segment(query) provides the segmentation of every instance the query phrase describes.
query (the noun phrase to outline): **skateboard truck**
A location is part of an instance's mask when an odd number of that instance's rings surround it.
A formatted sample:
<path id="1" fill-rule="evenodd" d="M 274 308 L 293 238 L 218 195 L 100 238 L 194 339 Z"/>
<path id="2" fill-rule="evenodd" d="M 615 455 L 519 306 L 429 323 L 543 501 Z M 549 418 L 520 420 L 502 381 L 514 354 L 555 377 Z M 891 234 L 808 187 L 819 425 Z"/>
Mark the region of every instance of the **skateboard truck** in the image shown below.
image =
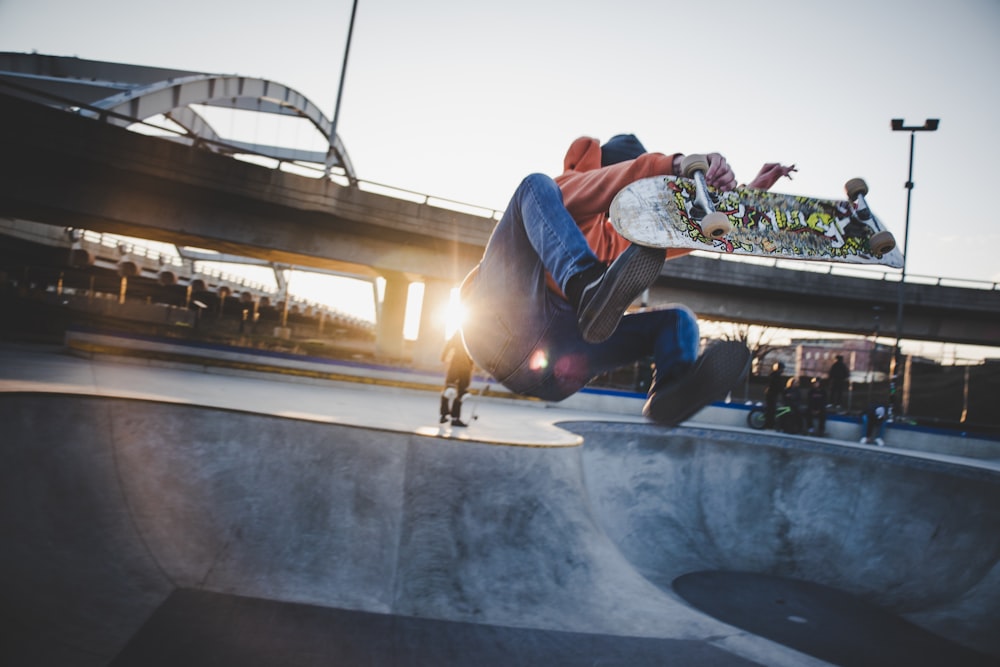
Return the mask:
<path id="1" fill-rule="evenodd" d="M 681 171 L 684 176 L 693 180 L 695 185 L 695 198 L 691 213 L 692 217 L 698 220 L 704 236 L 710 239 L 715 239 L 723 237 L 731 232 L 732 226 L 727 216 L 723 213 L 716 211 L 708 190 L 705 173 L 709 168 L 709 163 L 706 155 L 692 154 L 683 159 L 681 165 Z"/>
<path id="2" fill-rule="evenodd" d="M 873 254 L 880 257 L 892 251 L 896 246 L 896 242 L 892 233 L 885 229 L 873 214 L 867 204 L 865 197 L 869 191 L 866 182 L 860 178 L 852 178 L 844 185 L 848 200 L 854 204 L 854 217 L 871 230 L 872 234 L 869 238 L 869 246 Z"/>

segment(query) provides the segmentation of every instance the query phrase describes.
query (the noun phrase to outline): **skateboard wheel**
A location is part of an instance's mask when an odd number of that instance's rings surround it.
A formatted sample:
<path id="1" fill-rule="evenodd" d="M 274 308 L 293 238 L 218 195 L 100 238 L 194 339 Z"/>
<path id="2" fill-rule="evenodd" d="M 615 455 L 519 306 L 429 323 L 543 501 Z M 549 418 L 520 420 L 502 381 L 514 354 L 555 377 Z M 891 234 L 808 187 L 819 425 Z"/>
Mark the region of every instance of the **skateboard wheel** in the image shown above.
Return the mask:
<path id="1" fill-rule="evenodd" d="M 709 168 L 708 158 L 704 155 L 698 154 L 687 155 L 682 161 L 681 166 L 681 172 L 685 177 L 689 178 L 693 177 L 694 173 L 698 171 L 707 172 Z"/>
<path id="2" fill-rule="evenodd" d="M 852 201 L 859 195 L 867 195 L 869 191 L 866 182 L 860 178 L 854 178 L 847 181 L 845 188 L 848 199 Z"/>
<path id="3" fill-rule="evenodd" d="M 893 234 L 888 231 L 881 231 L 874 234 L 869 240 L 869 245 L 871 250 L 875 255 L 880 256 L 884 255 L 890 252 L 897 246 Z"/>
<path id="4" fill-rule="evenodd" d="M 711 239 L 721 238 L 731 232 L 732 226 L 726 214 L 719 212 L 712 212 L 707 215 L 701 223 L 702 233 L 707 237 Z"/>

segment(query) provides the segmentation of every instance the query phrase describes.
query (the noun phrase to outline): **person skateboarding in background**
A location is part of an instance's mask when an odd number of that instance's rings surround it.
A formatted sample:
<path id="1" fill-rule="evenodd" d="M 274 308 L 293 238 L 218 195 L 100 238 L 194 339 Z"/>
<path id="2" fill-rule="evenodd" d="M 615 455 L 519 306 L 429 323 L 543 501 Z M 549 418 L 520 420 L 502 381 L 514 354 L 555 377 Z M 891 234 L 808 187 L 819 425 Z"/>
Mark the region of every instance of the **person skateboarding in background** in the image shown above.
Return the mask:
<path id="1" fill-rule="evenodd" d="M 751 354 L 741 342 L 717 342 L 699 356 L 699 329 L 694 313 L 680 304 L 625 315 L 626 308 L 658 278 L 664 261 L 690 252 L 649 248 L 630 243 L 616 232 L 607 217 L 611 201 L 623 187 L 641 178 L 679 173 L 682 154 L 648 153 L 636 137 L 630 135 L 617 135 L 602 146 L 597 139 L 582 136 L 573 142 L 564 159 L 564 172 L 555 179 L 536 173 L 523 178 L 488 243 L 482 259 L 462 284 L 462 300 L 468 314 L 461 332 L 467 348 L 475 362 L 513 392 L 557 402 L 579 391 L 596 376 L 652 355 L 656 368 L 642 414 L 657 422 L 675 426 L 724 394 L 746 374 Z M 719 189 L 732 189 L 737 180 L 723 155 L 710 153 L 706 181 Z M 794 169 L 777 164 L 766 164 L 749 187 L 766 189 Z"/>
<path id="2" fill-rule="evenodd" d="M 445 386 L 442 392 L 440 403 L 440 423 L 444 424 L 449 421 L 453 427 L 465 427 L 469 425 L 461 420 L 462 401 L 470 385 L 473 368 L 473 362 L 466 351 L 462 341 L 460 333 L 456 332 L 448 340 L 442 352 L 441 360 L 447 363 Z"/>

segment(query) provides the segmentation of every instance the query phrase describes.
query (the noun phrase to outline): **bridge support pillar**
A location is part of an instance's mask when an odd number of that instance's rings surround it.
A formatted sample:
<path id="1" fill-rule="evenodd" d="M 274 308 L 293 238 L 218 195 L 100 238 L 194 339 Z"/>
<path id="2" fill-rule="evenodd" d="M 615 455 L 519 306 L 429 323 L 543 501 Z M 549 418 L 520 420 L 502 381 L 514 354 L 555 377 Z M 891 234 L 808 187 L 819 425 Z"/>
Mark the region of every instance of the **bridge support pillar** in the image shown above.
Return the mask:
<path id="1" fill-rule="evenodd" d="M 452 284 L 448 281 L 429 279 L 425 279 L 424 283 L 425 287 L 421 312 L 419 334 L 413 353 L 413 361 L 415 365 L 430 368 L 441 368 L 441 354 L 445 341 L 445 317 L 450 299 Z"/>
<path id="2" fill-rule="evenodd" d="M 401 359 L 404 355 L 404 328 L 409 286 L 409 281 L 403 273 L 388 271 L 379 271 L 386 282 L 383 299 L 377 312 L 375 351 L 376 356 L 381 359 Z"/>

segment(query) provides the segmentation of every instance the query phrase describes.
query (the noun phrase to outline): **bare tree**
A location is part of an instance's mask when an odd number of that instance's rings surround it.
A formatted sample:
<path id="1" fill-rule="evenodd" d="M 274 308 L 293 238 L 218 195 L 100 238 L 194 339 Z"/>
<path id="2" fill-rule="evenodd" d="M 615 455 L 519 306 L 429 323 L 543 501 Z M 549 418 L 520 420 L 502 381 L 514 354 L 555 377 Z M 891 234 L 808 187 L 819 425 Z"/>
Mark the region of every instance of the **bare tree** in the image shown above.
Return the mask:
<path id="1" fill-rule="evenodd" d="M 764 367 L 764 360 L 767 355 L 784 346 L 773 343 L 778 331 L 774 328 L 758 325 L 742 323 L 720 323 L 720 337 L 724 340 L 730 340 L 742 342 L 750 350 L 752 357 L 752 372 L 759 374 Z"/>

